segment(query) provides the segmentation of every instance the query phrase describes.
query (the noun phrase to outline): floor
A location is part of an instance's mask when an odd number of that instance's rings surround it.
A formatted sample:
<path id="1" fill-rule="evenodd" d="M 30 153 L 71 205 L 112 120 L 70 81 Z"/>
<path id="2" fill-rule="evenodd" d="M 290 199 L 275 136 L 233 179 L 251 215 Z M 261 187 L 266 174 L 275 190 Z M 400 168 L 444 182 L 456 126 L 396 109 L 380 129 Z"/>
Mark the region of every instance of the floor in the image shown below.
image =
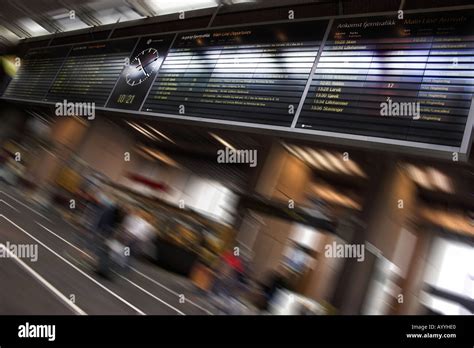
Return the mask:
<path id="1" fill-rule="evenodd" d="M 151 263 L 135 260 L 130 270 L 126 273 L 115 273 L 113 279 L 107 280 L 95 274 L 88 251 L 84 249 L 78 235 L 80 231 L 64 220 L 52 209 L 47 210 L 33 202 L 19 191 L 5 184 L 0 184 L 0 247 L 3 251 L 0 261 L 0 314 L 37 314 L 144 315 L 210 315 L 218 313 L 205 295 L 197 290 L 189 279 L 168 272 Z M 33 257 L 16 257 L 4 250 L 10 249 L 12 245 L 37 245 L 37 260 Z"/>

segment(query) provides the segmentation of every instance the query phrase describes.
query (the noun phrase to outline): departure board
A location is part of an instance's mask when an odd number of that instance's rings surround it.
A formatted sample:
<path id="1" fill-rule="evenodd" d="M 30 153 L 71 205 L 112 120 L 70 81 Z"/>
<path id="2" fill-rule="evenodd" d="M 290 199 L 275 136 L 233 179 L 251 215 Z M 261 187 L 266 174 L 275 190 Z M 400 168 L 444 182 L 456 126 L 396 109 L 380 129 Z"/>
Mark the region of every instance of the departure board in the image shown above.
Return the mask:
<path id="1" fill-rule="evenodd" d="M 3 95 L 6 98 L 22 99 L 36 101 L 42 101 L 45 96 L 55 77 L 62 65 L 71 47 L 69 46 L 65 47 L 35 49 L 28 51 L 26 55 L 17 61 L 20 65 L 18 71 L 8 86 Z"/>
<path id="2" fill-rule="evenodd" d="M 141 38 L 129 60 L 128 66 L 123 70 L 121 75 L 107 104 L 107 107 L 131 110 L 139 110 L 154 80 L 171 44 L 175 34 L 170 35 L 145 37 Z"/>
<path id="3" fill-rule="evenodd" d="M 459 11 L 427 14 L 406 14 L 402 20 L 395 16 L 342 19 L 335 20 L 317 65 L 306 100 L 296 126 L 302 128 L 450 146 L 460 147 L 474 91 L 474 29 L 473 12 Z"/>
<path id="4" fill-rule="evenodd" d="M 73 46 L 59 73 L 45 99 L 46 101 L 55 102 L 61 102 L 66 99 L 69 102 L 94 102 L 96 106 L 104 106 L 118 79 L 123 69 L 129 62 L 129 57 L 137 41 L 137 37 L 132 39 L 116 40 L 105 42 L 98 42 Z"/>
<path id="5" fill-rule="evenodd" d="M 54 104 L 58 102 L 94 102 L 95 106 L 114 111 L 134 112 L 137 116 L 163 116 L 183 120 L 203 121 L 231 127 L 245 127 L 274 130 L 287 134 L 307 137 L 323 135 L 355 144 L 359 142 L 382 143 L 441 151 L 467 153 L 471 127 L 474 117 L 472 103 L 474 92 L 474 10 L 423 13 L 408 11 L 381 16 L 335 17 L 331 19 L 296 21 L 229 28 L 218 28 L 70 45 L 30 50 L 22 60 L 20 69 L 1 98 Z"/>
<path id="6" fill-rule="evenodd" d="M 141 111 L 169 113 L 184 117 L 191 116 L 282 126 L 290 126 L 299 103 L 329 21 L 319 21 L 303 22 L 206 31 L 186 33 L 178 35 L 163 64 Z"/>

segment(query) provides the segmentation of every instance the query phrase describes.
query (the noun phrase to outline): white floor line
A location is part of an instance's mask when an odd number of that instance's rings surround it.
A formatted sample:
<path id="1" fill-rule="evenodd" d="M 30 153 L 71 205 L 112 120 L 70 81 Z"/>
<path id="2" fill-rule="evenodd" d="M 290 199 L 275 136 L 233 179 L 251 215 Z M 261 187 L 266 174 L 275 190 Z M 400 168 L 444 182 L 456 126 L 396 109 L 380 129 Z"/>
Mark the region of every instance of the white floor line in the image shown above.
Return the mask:
<path id="1" fill-rule="evenodd" d="M 165 301 L 156 296 L 132 281 L 118 273 L 114 271 L 112 272 L 115 273 L 115 274 L 131 284 L 139 289 L 148 295 L 162 303 L 175 311 L 181 315 L 185 315 L 185 313 L 174 307 Z"/>
<path id="2" fill-rule="evenodd" d="M 35 222 L 35 223 L 67 244 L 80 252 L 86 256 L 91 259 L 93 259 L 93 257 L 81 249 L 65 239 L 49 229 L 40 223 L 36 221 Z M 150 293 L 146 290 L 142 288 L 138 285 L 130 280 L 119 274 L 115 272 L 113 273 L 115 273 L 141 290 L 174 310 L 182 315 L 186 314 L 182 312 L 168 303 L 154 295 Z"/>
<path id="3" fill-rule="evenodd" d="M 93 278 L 76 266 L 63 257 L 48 246 L 32 235 L 19 226 L 14 222 L 5 216 L 4 215 L 0 215 L 2 217 L 9 222 L 18 229 L 40 244 L 41 245 L 60 259 L 80 273 L 87 278 L 107 292 L 132 309 L 138 313 L 142 315 L 146 315 L 145 313 L 135 306 L 99 282 Z"/>
<path id="4" fill-rule="evenodd" d="M 169 288 L 150 277 L 134 268 L 135 267 L 130 267 L 133 271 L 150 281 L 159 286 L 179 297 L 181 295 L 180 294 L 170 289 Z M 213 315 L 213 313 L 199 305 L 192 301 L 185 298 L 185 302 L 186 302 L 194 306 L 210 315 Z"/>
<path id="5" fill-rule="evenodd" d="M 4 249 L 8 255 L 8 257 L 15 261 L 24 269 L 29 273 L 44 286 L 55 295 L 60 298 L 62 302 L 73 310 L 76 314 L 81 315 L 88 315 L 83 310 L 71 301 L 62 293 L 33 269 L 20 259 L 13 253 L 3 244 L 0 243 L 0 249 Z"/>
<path id="6" fill-rule="evenodd" d="M 51 220 L 47 217 L 40 213 L 34 209 L 25 204 L 14 197 L 3 191 L 0 191 L 0 193 L 5 195 L 19 204 L 20 204 L 30 210 L 36 214 L 40 216 L 49 222 L 51 222 Z"/>
<path id="7" fill-rule="evenodd" d="M 20 213 L 20 211 L 14 207 L 4 200 L 2 199 L 0 199 L 0 202 L 3 203 L 9 207 L 13 210 L 17 212 L 18 213 Z"/>
<path id="8" fill-rule="evenodd" d="M 91 259 L 93 259 L 93 257 L 78 247 L 57 234 L 37 221 L 35 223 L 67 244 Z M 160 283 L 152 278 L 139 271 L 135 267 L 130 267 L 133 271 L 150 281 L 159 286 L 178 297 L 181 295 L 173 290 Z M 192 305 L 209 314 L 209 315 L 213 315 L 213 313 L 199 305 L 190 300 L 186 299 L 184 300 Z"/>
<path id="9" fill-rule="evenodd" d="M 62 237 L 57 234 L 50 229 L 40 223 L 36 221 L 34 222 L 48 232 L 56 237 L 66 243 L 70 246 L 74 248 L 90 259 L 93 260 L 94 258 L 90 255 L 81 249 Z"/>

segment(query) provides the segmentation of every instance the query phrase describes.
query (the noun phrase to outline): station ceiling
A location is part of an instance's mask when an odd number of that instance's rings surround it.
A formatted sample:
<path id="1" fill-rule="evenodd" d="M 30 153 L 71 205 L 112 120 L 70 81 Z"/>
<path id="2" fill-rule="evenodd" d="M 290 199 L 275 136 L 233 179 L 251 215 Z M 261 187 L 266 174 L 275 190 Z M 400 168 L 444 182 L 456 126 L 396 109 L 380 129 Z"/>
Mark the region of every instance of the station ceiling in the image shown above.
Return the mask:
<path id="1" fill-rule="evenodd" d="M 137 25 L 145 19 L 149 21 L 173 18 L 182 11 L 186 11 L 187 18 L 195 16 L 211 16 L 215 14 L 224 15 L 237 12 L 253 11 L 265 13 L 261 19 L 273 20 L 291 7 L 309 8 L 303 11 L 315 16 L 320 16 L 391 11 L 397 10 L 401 8 L 409 9 L 466 5 L 471 4 L 473 0 L 293 0 L 0 0 L 0 47 L 14 45 L 23 39 L 29 39 L 84 30 L 93 30 L 99 27 L 110 26 Z"/>

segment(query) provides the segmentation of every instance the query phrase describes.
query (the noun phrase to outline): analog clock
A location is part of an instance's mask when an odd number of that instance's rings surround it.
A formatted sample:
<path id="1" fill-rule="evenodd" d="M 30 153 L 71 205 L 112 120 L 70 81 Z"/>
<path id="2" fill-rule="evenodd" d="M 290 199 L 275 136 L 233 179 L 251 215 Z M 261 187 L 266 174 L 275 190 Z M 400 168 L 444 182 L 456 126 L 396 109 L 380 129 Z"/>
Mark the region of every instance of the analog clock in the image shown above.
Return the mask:
<path id="1" fill-rule="evenodd" d="M 130 63 L 126 77 L 126 81 L 128 85 L 135 86 L 140 84 L 146 80 L 156 71 L 158 67 L 158 63 L 159 55 L 157 50 L 153 48 L 147 48 L 134 57 Z"/>

